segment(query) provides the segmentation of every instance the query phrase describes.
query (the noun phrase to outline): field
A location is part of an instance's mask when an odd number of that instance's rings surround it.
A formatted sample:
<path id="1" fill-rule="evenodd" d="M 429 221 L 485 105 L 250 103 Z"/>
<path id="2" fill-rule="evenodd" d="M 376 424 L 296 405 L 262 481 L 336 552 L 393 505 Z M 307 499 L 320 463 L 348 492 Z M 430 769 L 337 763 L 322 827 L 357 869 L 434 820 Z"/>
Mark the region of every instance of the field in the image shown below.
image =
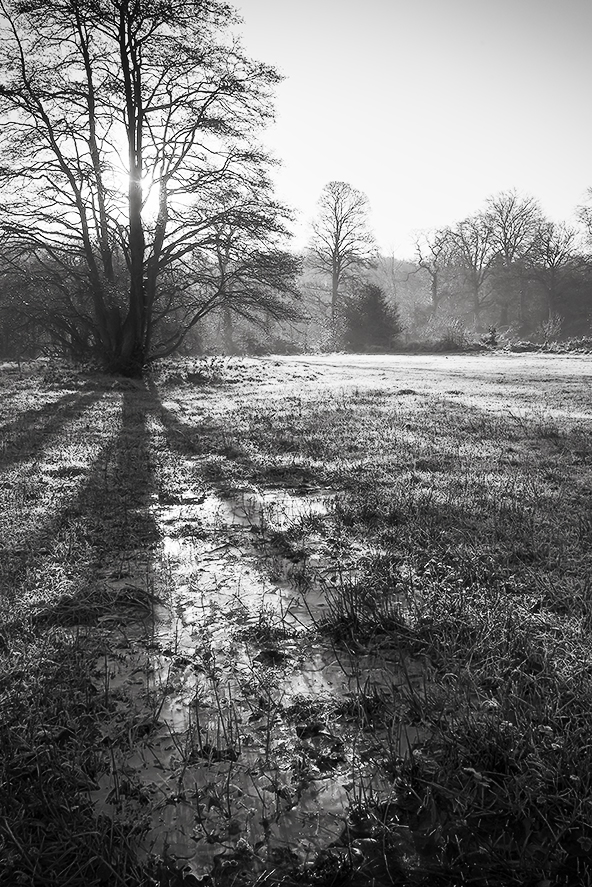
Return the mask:
<path id="1" fill-rule="evenodd" d="M 592 886 L 592 356 L 488 354 L 461 356 L 322 356 L 170 362 L 159 367 L 141 384 L 47 364 L 0 367 L 0 883 L 9 887 L 249 885 L 382 885 Z"/>

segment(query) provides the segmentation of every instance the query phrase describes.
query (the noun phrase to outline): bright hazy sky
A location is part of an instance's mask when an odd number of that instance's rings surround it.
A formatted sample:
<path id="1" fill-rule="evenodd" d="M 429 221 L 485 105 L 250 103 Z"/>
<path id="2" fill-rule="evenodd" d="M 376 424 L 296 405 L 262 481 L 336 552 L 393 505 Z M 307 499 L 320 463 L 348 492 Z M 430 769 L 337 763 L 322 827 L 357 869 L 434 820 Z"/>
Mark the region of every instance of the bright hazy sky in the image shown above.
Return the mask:
<path id="1" fill-rule="evenodd" d="M 480 208 L 487 196 L 512 188 L 537 198 L 550 219 L 573 221 L 573 213 L 592 183 L 592 0 L 234 0 L 233 4 L 244 20 L 239 32 L 250 56 L 274 65 L 287 79 L 277 88 L 277 119 L 264 141 L 284 163 L 276 175 L 277 195 L 298 211 L 297 246 L 304 244 L 322 187 L 330 180 L 343 180 L 367 194 L 372 208 L 372 225 L 383 252 L 412 258 L 415 232 L 453 223 Z"/>

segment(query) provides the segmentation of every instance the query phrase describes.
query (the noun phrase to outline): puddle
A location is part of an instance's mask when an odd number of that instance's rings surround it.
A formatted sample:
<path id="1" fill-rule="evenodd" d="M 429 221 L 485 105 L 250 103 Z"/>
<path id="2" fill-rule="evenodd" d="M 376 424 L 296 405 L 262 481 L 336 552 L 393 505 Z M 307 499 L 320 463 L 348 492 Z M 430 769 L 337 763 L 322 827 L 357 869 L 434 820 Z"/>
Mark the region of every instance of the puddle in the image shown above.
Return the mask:
<path id="1" fill-rule="evenodd" d="M 388 661 L 381 655 L 347 655 L 319 639 L 313 628 L 326 606 L 326 576 L 334 567 L 322 547 L 318 521 L 330 520 L 331 496 L 321 492 L 295 496 L 283 491 L 247 493 L 232 501 L 186 489 L 171 502 L 152 501 L 151 511 L 162 533 L 162 557 L 157 580 L 159 599 L 145 644 L 128 636 L 119 639 L 119 646 L 103 664 L 102 691 L 116 701 L 114 722 L 106 727 L 105 743 L 116 737 L 119 723 L 129 723 L 130 704 L 135 712 L 129 754 L 116 758 L 92 795 L 98 812 L 136 814 L 143 825 L 142 853 L 172 854 L 199 877 L 211 872 L 219 856 L 251 853 L 254 872 L 282 852 L 305 864 L 342 835 L 348 809 L 362 800 L 391 800 L 394 787 L 383 777 L 385 757 L 404 756 L 423 738 L 419 728 L 404 727 L 396 710 L 389 728 L 375 719 L 369 708 L 387 698 L 392 708 L 408 682 L 426 680 L 423 665 Z M 300 532 L 306 555 L 291 558 L 274 548 L 274 534 L 292 530 Z"/>
<path id="2" fill-rule="evenodd" d="M 240 499 L 229 505 L 230 511 L 235 521 L 242 525 L 256 527 L 259 531 L 263 531 L 269 526 L 279 529 L 285 529 L 296 522 L 312 518 L 316 516 L 325 516 L 334 497 L 326 492 L 314 492 L 303 495 L 296 495 L 283 490 L 274 490 L 265 492 L 259 492 L 241 493 Z"/>
<path id="3" fill-rule="evenodd" d="M 268 539 L 270 534 L 326 516 L 332 498 L 326 494 L 316 493 L 309 496 L 297 496 L 281 491 L 270 493 L 244 493 L 238 500 L 226 500 L 213 495 L 203 497 L 188 491 L 180 495 L 181 502 L 169 507 L 152 506 L 163 533 L 163 555 L 174 584 L 175 610 L 186 626 L 208 618 L 214 622 L 217 612 L 225 625 L 229 613 L 246 624 L 255 624 L 263 612 L 273 614 L 294 629 L 313 625 L 312 612 L 323 608 L 324 602 L 318 589 L 306 595 L 298 589 L 298 579 L 304 582 L 307 565 L 306 558 L 294 559 L 275 553 L 273 557 L 274 579 L 267 577 L 261 567 L 262 560 L 269 562 Z M 314 552 L 306 557 L 319 574 L 320 558 Z M 314 547 L 314 539 L 308 538 L 308 547 Z M 160 621 L 166 622 L 165 614 L 159 613 Z"/>

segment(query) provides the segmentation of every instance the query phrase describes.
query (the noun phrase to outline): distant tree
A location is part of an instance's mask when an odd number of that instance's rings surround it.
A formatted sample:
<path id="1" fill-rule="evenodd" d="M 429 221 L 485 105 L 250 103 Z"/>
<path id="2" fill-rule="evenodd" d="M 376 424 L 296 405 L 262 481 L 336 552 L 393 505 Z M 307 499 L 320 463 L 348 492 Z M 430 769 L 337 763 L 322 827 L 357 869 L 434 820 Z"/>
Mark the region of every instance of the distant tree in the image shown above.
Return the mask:
<path id="1" fill-rule="evenodd" d="M 271 116 L 271 89 L 279 78 L 273 69 L 245 58 L 238 43 L 223 33 L 233 11 L 218 0 L 100 0 L 0 0 L 0 146 L 2 150 L 0 228 L 4 234 L 3 256 L 11 268 L 36 269 L 57 312 L 56 317 L 70 328 L 64 335 L 88 346 L 109 370 L 138 376 L 147 360 L 170 353 L 182 341 L 181 317 L 187 331 L 198 319 L 178 301 L 190 289 L 185 274 L 198 245 L 202 254 L 221 222 L 242 217 L 238 209 L 245 203 L 265 205 L 277 222 L 283 209 L 269 200 L 268 161 L 252 140 L 253 131 Z M 237 195 L 220 209 L 211 196 L 231 191 Z M 213 214 L 195 213 L 195 206 L 213 208 Z M 257 276 L 270 266 L 257 258 Z"/>
<path id="2" fill-rule="evenodd" d="M 330 275 L 331 279 L 331 321 L 335 322 L 338 311 L 340 287 L 347 272 L 355 268 L 366 268 L 378 257 L 374 237 L 369 228 L 369 204 L 366 195 L 344 182 L 332 181 L 325 186 L 319 200 L 319 213 L 313 224 L 313 237 L 309 250 L 309 260 L 314 268 Z"/>
<path id="3" fill-rule="evenodd" d="M 395 340 L 403 330 L 397 307 L 389 304 L 382 288 L 374 284 L 364 284 L 355 295 L 347 298 L 344 303 L 343 310 L 344 324 L 343 343 L 346 350 L 357 352 L 387 352 L 393 349 Z"/>
<path id="4" fill-rule="evenodd" d="M 545 295 L 547 322 L 551 320 L 561 313 L 561 296 L 569 281 L 565 272 L 573 268 L 576 262 L 576 254 L 577 232 L 572 228 L 564 224 L 556 224 L 552 222 L 544 222 L 540 224 L 530 252 L 529 270 L 531 275 L 541 286 Z"/>
<path id="5" fill-rule="evenodd" d="M 237 194 L 213 196 L 210 203 L 196 207 L 190 219 L 195 228 L 196 246 L 184 260 L 182 276 L 177 285 L 182 295 L 173 300 L 177 318 L 176 329 L 177 340 L 170 343 L 169 347 L 178 347 L 186 332 L 211 313 L 222 313 L 226 349 L 233 351 L 233 322 L 236 317 L 259 326 L 271 319 L 300 319 L 300 294 L 295 284 L 302 268 L 302 259 L 276 245 L 276 240 L 285 235 L 283 224 L 278 219 L 277 206 L 262 199 L 257 203 L 245 200 L 241 203 Z"/>
<path id="6" fill-rule="evenodd" d="M 484 214 L 476 214 L 465 219 L 457 224 L 451 231 L 451 237 L 453 245 L 453 257 L 465 281 L 469 294 L 472 317 L 475 328 L 480 329 L 482 311 L 491 304 L 489 292 L 485 290 L 485 285 L 492 272 L 492 264 L 495 254 L 492 239 L 491 228 Z"/>
<path id="7" fill-rule="evenodd" d="M 491 197 L 487 200 L 486 215 L 487 221 L 491 228 L 491 241 L 495 250 L 502 259 L 505 266 L 509 267 L 515 262 L 529 254 L 540 226 L 543 220 L 539 204 L 533 197 L 521 197 L 514 189 Z"/>
<path id="8" fill-rule="evenodd" d="M 379 256 L 376 263 L 368 274 L 367 281 L 375 284 L 382 288 L 390 304 L 396 303 L 406 337 L 416 338 L 421 327 L 425 325 L 431 314 L 430 302 L 426 303 L 426 293 L 425 278 L 416 262 L 399 259 L 392 254 L 388 256 Z"/>
<path id="9" fill-rule="evenodd" d="M 509 310 L 513 301 L 517 304 L 519 323 L 524 326 L 526 318 L 526 296 L 527 292 L 525 268 L 543 219 L 539 204 L 534 198 L 520 195 L 514 190 L 499 193 L 488 199 L 484 217 L 490 230 L 490 242 L 495 254 L 493 265 L 493 289 L 495 300 L 501 310 L 500 324 L 507 326 L 509 322 Z"/>
<path id="10" fill-rule="evenodd" d="M 417 238 L 415 246 L 416 246 L 417 267 L 428 274 L 430 282 L 430 316 L 435 317 L 442 302 L 449 294 L 449 290 L 443 287 L 443 280 L 445 275 L 451 268 L 454 249 L 454 239 L 451 229 L 446 227 L 430 233 L 426 233 Z"/>
<path id="11" fill-rule="evenodd" d="M 592 188 L 587 189 L 586 202 L 577 208 L 577 216 L 582 226 L 587 242 L 589 248 L 592 248 Z"/>

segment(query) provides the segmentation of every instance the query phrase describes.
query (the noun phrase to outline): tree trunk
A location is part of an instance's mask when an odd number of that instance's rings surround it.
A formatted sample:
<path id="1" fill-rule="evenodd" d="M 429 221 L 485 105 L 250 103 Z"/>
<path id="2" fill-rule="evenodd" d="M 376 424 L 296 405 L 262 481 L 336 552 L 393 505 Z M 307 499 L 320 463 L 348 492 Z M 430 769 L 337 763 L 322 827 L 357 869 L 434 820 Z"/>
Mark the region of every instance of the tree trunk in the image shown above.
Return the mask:
<path id="1" fill-rule="evenodd" d="M 331 324 L 334 325 L 337 314 L 338 295 L 339 279 L 339 274 L 338 269 L 334 266 L 332 274 L 331 308 Z"/>
<path id="2" fill-rule="evenodd" d="M 233 323 L 232 314 L 229 307 L 226 305 L 223 310 L 223 333 L 224 349 L 228 355 L 233 355 L 235 352 L 235 346 L 233 336 Z"/>
<path id="3" fill-rule="evenodd" d="M 434 271 L 431 276 L 431 301 L 432 317 L 435 317 L 437 313 L 439 299 L 438 286 L 438 272 Z"/>
<path id="4" fill-rule="evenodd" d="M 128 266 L 130 277 L 128 307 L 127 315 L 122 327 L 118 352 L 114 357 L 112 370 L 133 377 L 141 376 L 147 355 L 146 347 L 147 313 L 144 273 L 145 240 L 142 216 L 143 190 L 142 184 L 143 168 L 143 139 L 144 111 L 142 97 L 142 66 L 139 48 L 133 33 L 136 23 L 134 17 L 137 10 L 131 10 L 127 1 L 120 6 L 119 31 L 119 46 L 125 98 L 125 121 L 129 167 L 128 205 L 129 221 Z"/>
<path id="5" fill-rule="evenodd" d="M 474 324 L 476 331 L 480 325 L 480 321 L 481 307 L 479 295 L 479 286 L 476 282 L 473 287 L 473 318 Z"/>

